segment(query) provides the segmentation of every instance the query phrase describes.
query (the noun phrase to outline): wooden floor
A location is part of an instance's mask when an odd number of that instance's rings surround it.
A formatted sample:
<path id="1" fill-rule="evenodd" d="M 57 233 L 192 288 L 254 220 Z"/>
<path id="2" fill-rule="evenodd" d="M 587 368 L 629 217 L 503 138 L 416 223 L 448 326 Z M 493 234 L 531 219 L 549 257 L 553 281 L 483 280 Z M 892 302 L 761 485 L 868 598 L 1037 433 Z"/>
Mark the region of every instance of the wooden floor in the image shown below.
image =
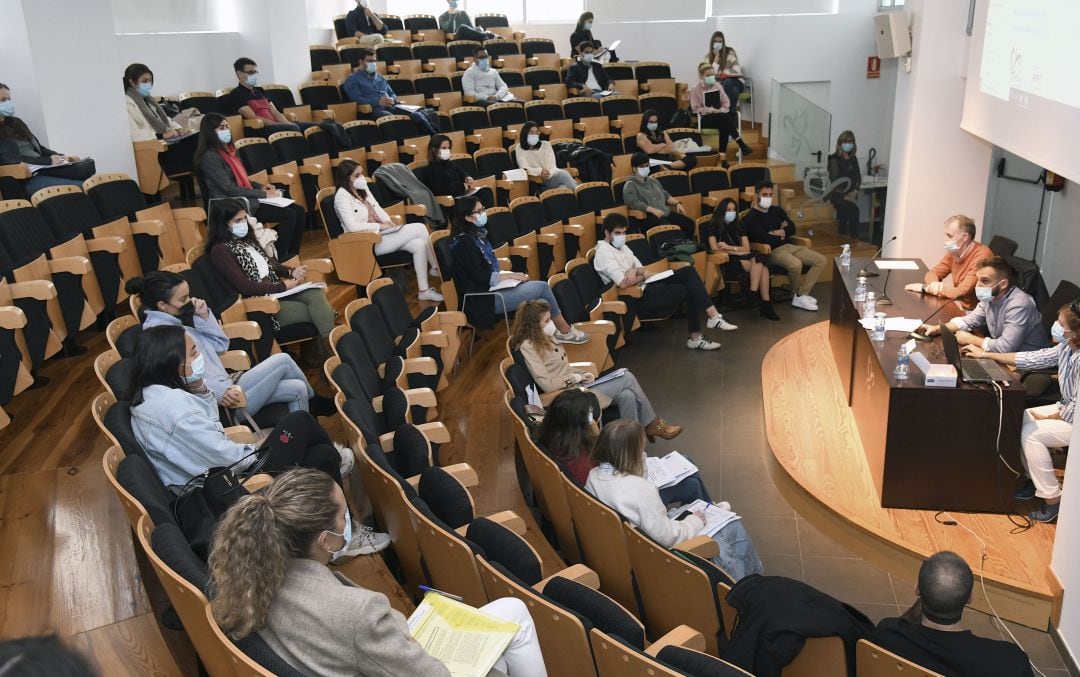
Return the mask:
<path id="1" fill-rule="evenodd" d="M 780 467 L 773 478 L 785 498 L 801 513 L 829 535 L 877 565 L 907 580 L 916 580 L 921 559 L 939 550 L 952 550 L 964 557 L 977 575 L 982 568 L 991 603 L 1003 618 L 1045 630 L 1061 599 L 1061 591 L 1049 569 L 1056 525 L 1039 525 L 1018 534 L 1005 515 L 963 513 L 952 516 L 971 531 L 937 522 L 935 512 L 881 508 L 850 408 L 846 404 L 842 387 L 828 345 L 828 322 L 821 322 L 786 336 L 769 351 L 761 365 L 767 439 Z M 986 612 L 988 603 L 977 585 L 972 606 Z M 985 564 L 980 568 L 981 543 L 985 543 Z"/>

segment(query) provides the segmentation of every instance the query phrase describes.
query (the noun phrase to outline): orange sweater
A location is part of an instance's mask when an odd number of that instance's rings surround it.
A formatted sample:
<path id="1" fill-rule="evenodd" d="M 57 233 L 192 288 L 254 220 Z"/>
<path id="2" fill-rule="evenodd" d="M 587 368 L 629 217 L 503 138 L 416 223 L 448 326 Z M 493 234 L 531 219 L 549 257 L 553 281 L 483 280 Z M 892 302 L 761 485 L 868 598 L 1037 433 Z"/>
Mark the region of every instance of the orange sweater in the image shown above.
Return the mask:
<path id="1" fill-rule="evenodd" d="M 987 246 L 980 243 L 974 243 L 969 250 L 959 258 L 952 252 L 947 252 L 943 258 L 925 275 L 925 282 L 941 281 L 951 274 L 953 282 L 952 288 L 943 289 L 942 296 L 953 299 L 958 300 L 966 310 L 971 310 L 978 304 L 974 294 L 974 289 L 976 281 L 976 267 L 978 262 L 993 256 L 992 252 Z"/>

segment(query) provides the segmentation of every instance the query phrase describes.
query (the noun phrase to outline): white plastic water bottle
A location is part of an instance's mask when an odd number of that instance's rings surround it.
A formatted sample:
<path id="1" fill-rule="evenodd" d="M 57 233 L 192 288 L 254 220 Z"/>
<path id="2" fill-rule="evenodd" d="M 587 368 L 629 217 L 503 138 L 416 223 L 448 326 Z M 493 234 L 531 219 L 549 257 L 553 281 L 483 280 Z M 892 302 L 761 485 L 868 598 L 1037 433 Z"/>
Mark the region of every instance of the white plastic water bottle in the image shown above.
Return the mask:
<path id="1" fill-rule="evenodd" d="M 850 244 L 843 244 L 840 256 L 840 265 L 843 270 L 847 270 L 850 268 L 851 256 Z"/>
<path id="2" fill-rule="evenodd" d="M 909 368 L 910 358 L 907 350 L 906 345 L 902 344 L 898 350 L 896 366 L 894 370 L 894 378 L 897 380 L 906 380 L 909 375 Z"/>
<path id="3" fill-rule="evenodd" d="M 867 278 L 864 276 L 858 276 L 857 283 L 854 295 L 854 302 L 858 304 L 863 302 L 865 299 L 868 286 L 867 283 Z"/>
<path id="4" fill-rule="evenodd" d="M 862 309 L 862 317 L 865 319 L 872 319 L 875 317 L 876 309 L 876 295 L 873 290 L 866 291 Z"/>
<path id="5" fill-rule="evenodd" d="M 884 341 L 886 337 L 886 314 L 883 312 L 878 312 L 873 315 L 874 318 L 874 322 L 871 340 L 878 341 Z"/>

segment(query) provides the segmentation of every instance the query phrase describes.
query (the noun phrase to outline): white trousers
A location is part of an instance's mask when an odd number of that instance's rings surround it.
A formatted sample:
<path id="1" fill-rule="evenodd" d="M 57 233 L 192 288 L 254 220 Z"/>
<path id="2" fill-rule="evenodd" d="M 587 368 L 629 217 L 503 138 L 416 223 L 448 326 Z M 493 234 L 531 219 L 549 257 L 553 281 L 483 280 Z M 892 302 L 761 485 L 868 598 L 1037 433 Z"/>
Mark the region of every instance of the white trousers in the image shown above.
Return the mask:
<path id="1" fill-rule="evenodd" d="M 399 231 L 382 236 L 381 240 L 374 248 L 374 254 L 379 255 L 405 250 L 412 255 L 418 286 L 418 290 L 422 291 L 429 288 L 428 274 L 429 266 L 429 260 L 434 261 L 434 255 L 429 259 L 430 244 L 429 235 L 426 227 L 420 223 L 410 223 L 404 225 Z"/>
<path id="2" fill-rule="evenodd" d="M 1034 419 L 1032 412 L 1042 415 L 1054 414 L 1060 410 L 1057 403 L 1025 410 L 1021 432 L 1022 462 L 1036 489 L 1036 496 L 1045 499 L 1053 499 L 1061 496 L 1062 491 L 1054 470 L 1049 448 L 1068 447 L 1071 438 L 1072 424 L 1063 420 L 1055 419 Z"/>
<path id="3" fill-rule="evenodd" d="M 493 671 L 499 671 L 510 677 L 546 677 L 547 673 L 539 642 L 531 616 L 525 603 L 515 598 L 501 598 L 479 608 L 484 612 L 504 620 L 517 624 L 520 628 L 501 658 L 495 664 Z"/>

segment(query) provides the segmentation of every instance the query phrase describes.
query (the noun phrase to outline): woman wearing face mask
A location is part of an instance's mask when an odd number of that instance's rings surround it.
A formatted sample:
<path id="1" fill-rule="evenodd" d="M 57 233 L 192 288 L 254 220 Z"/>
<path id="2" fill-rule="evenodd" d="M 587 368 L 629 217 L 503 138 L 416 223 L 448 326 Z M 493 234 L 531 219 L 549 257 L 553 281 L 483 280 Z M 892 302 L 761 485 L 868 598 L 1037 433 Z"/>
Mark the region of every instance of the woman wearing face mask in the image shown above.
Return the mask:
<path id="1" fill-rule="evenodd" d="M 642 115 L 641 124 L 636 140 L 638 150 L 646 154 L 651 158 L 671 162 L 662 169 L 667 169 L 688 171 L 696 166 L 697 160 L 694 156 L 687 155 L 681 156 L 676 152 L 673 141 L 667 133 L 663 131 L 658 113 L 652 109 L 644 111 Z"/>
<path id="2" fill-rule="evenodd" d="M 335 170 L 335 181 L 338 189 L 334 201 L 335 212 L 345 232 L 376 232 L 382 238 L 374 247 L 374 254 L 381 255 L 399 251 L 408 251 L 412 256 L 420 300 L 438 303 L 444 300 L 442 295 L 429 285 L 429 275 L 438 273 L 435 269 L 428 270 L 435 258 L 430 249 L 429 232 L 423 223 L 413 223 L 397 226 L 379 204 L 367 186 L 367 181 L 359 164 L 351 159 L 344 159 Z"/>
<path id="3" fill-rule="evenodd" d="M 482 204 L 473 197 L 463 197 L 456 203 L 452 225 L 450 245 L 454 261 L 453 275 L 459 296 L 464 299 L 466 294 L 485 294 L 496 290 L 496 286 L 511 280 L 519 282 L 514 286 L 498 289 L 494 297 L 494 311 L 497 315 L 515 311 L 524 302 L 537 299 L 548 301 L 556 329 L 553 338 L 560 343 L 584 344 L 590 340 L 586 334 L 572 327 L 564 318 L 547 283 L 539 280 L 529 280 L 526 274 L 500 270 L 493 248 L 487 238 L 487 215 Z M 476 319 L 485 326 L 489 326 L 488 317 Z M 478 306 L 474 301 L 472 306 L 465 304 L 466 309 Z"/>
<path id="4" fill-rule="evenodd" d="M 204 383 L 214 395 L 219 405 L 226 408 L 237 408 L 242 400 L 218 354 L 229 349 L 229 341 L 217 319 L 202 299 L 191 297 L 188 282 L 178 274 L 165 271 L 154 271 L 141 278 L 131 278 L 126 285 L 126 291 L 139 297 L 144 329 L 160 326 L 181 326 L 194 341 L 205 362 Z M 308 383 L 304 373 L 287 353 L 282 352 L 271 356 L 241 374 L 235 383 L 241 390 L 248 414 L 254 416 L 269 403 L 286 403 L 290 411 L 310 411 L 318 416 L 332 416 L 336 410 L 332 399 L 317 395 Z"/>
<path id="5" fill-rule="evenodd" d="M 283 292 L 305 282 L 307 270 L 304 266 L 290 269 L 266 254 L 255 239 L 249 223 L 246 205 L 242 200 L 222 199 L 213 202 L 208 220 L 207 250 L 217 272 L 245 298 Z M 310 288 L 279 300 L 280 310 L 275 316 L 275 324 L 279 327 L 311 322 L 318 330 L 320 355 L 330 357 L 328 337 L 335 324 L 334 312 L 327 299 L 323 289 Z"/>
<path id="6" fill-rule="evenodd" d="M 519 350 L 530 373 L 543 394 L 540 399 L 547 402 L 563 389 L 592 384 L 597 375 L 571 367 L 564 349 L 551 338 L 556 333 L 556 326 L 552 320 L 550 303 L 543 300 L 526 301 L 518 308 L 509 341 L 510 350 Z M 669 424 L 658 416 L 633 374 L 627 370 L 623 375 L 591 387 L 603 409 L 613 404 L 617 405 L 620 417 L 640 421 L 651 439 L 658 437 L 668 440 L 675 438 L 683 431 L 682 427 Z"/>
<path id="7" fill-rule="evenodd" d="M 524 124 L 518 135 L 519 143 L 516 148 L 515 155 L 518 167 L 526 171 L 529 176 L 539 176 L 543 182 L 542 189 L 547 190 L 562 186 L 574 191 L 578 184 L 566 170 L 558 168 L 554 153 L 549 142 L 541 140 L 537 124 L 531 121 Z"/>
<path id="8" fill-rule="evenodd" d="M 748 283 L 750 291 L 760 293 L 759 314 L 770 320 L 780 320 L 773 308 L 770 299 L 770 274 L 763 256 L 751 251 L 748 235 L 739 222 L 737 204 L 733 198 L 725 198 L 714 212 L 711 219 L 701 226 L 701 244 L 709 251 L 729 254 L 729 266 L 739 266 L 734 274 L 743 279 L 744 284 Z"/>
<path id="9" fill-rule="evenodd" d="M 428 150 L 428 164 L 419 170 L 419 178 L 435 196 L 449 195 L 458 198 L 467 195 L 474 195 L 486 206 L 493 206 L 493 196 L 489 188 L 480 186 L 476 193 L 470 193 L 475 187 L 473 178 L 469 176 L 456 164 L 451 160 L 452 152 L 450 138 L 443 134 L 436 134 L 431 137 Z"/>
<path id="10" fill-rule="evenodd" d="M 828 199 L 834 206 L 839 224 L 839 231 L 841 235 L 855 236 L 860 219 L 859 208 L 857 204 L 858 192 L 861 185 L 861 172 L 856 155 L 857 148 L 853 131 L 847 130 L 838 135 L 835 152 L 828 157 L 828 168 L 830 184 L 836 186 L 830 194 Z"/>
<path id="11" fill-rule="evenodd" d="M 353 455 L 346 447 L 336 448 L 325 431 L 307 411 L 299 410 L 286 415 L 265 439 L 259 443 L 243 444 L 229 440 L 219 419 L 217 398 L 206 382 L 206 358 L 198 349 L 195 340 L 180 326 L 156 326 L 144 331 L 137 344 L 131 388 L 131 425 L 135 436 L 166 487 L 180 487 L 209 468 L 233 465 L 237 471 L 252 469 L 273 473 L 298 465 L 322 470 L 340 485 L 342 464 Z"/>
<path id="12" fill-rule="evenodd" d="M 735 113 L 739 96 L 745 88 L 742 69 L 740 65 L 736 51 L 728 45 L 722 31 L 717 31 L 712 34 L 709 43 L 709 50 L 703 61 L 712 65 L 716 71 L 723 88 L 731 103 L 731 118 L 736 119 Z"/>
<path id="13" fill-rule="evenodd" d="M 364 589 L 325 565 L 347 539 L 350 527 L 348 507 L 342 489 L 317 472 L 299 469 L 282 474 L 261 492 L 240 498 L 221 519 L 210 548 L 209 571 L 215 594 L 210 607 L 220 627 L 235 641 L 256 633 L 280 656 L 305 675 L 340 675 L 449 677 L 450 671 L 412 639 L 405 619 L 381 593 Z M 480 608 L 484 612 L 521 626 L 494 668 L 510 677 L 543 677 L 547 670 L 529 611 L 522 601 L 503 597 Z"/>
<path id="14" fill-rule="evenodd" d="M 1039 522 L 1053 522 L 1057 519 L 1062 491 L 1056 476 L 1049 449 L 1068 446 L 1071 438 L 1076 399 L 1080 386 L 1080 297 L 1060 308 L 1050 334 L 1057 345 L 1040 350 L 1012 353 L 991 353 L 974 344 L 962 347 L 963 354 L 975 358 L 986 358 L 1024 370 L 1043 369 L 1057 367 L 1061 398 L 1058 403 L 1026 409 L 1021 430 L 1022 459 L 1025 470 L 1030 479 L 1014 496 L 1019 500 L 1030 500 L 1036 497 L 1044 499 L 1044 507 L 1029 513 L 1029 519 Z"/>
<path id="15" fill-rule="evenodd" d="M 616 511 L 637 528 L 665 548 L 670 548 L 697 535 L 705 525 L 704 515 L 697 511 L 678 521 L 667 516 L 667 506 L 656 487 L 646 477 L 645 435 L 641 425 L 637 421 L 617 420 L 603 427 L 590 457 L 596 465 L 590 472 L 585 487 L 596 498 Z M 712 537 L 719 545 L 720 554 L 711 560 L 736 581 L 750 574 L 763 573 L 764 567 L 740 518 L 727 524 Z"/>
<path id="16" fill-rule="evenodd" d="M 276 224 L 278 258 L 284 261 L 298 255 L 307 217 L 306 209 L 294 202 L 285 208 L 259 202 L 259 198 L 282 197 L 281 191 L 272 184 L 263 184 L 250 180 L 233 143 L 228 120 L 220 114 L 208 113 L 201 119 L 198 143 L 194 157 L 194 166 L 205 187 L 208 194 L 203 196 L 208 202 L 224 198 L 244 198 L 253 215 L 259 222 Z"/>
<path id="17" fill-rule="evenodd" d="M 700 80 L 690 92 L 691 111 L 699 116 L 701 129 L 718 129 L 719 137 L 719 151 L 726 154 L 729 138 L 737 143 L 744 159 L 751 154 L 752 150 L 743 140 L 738 130 L 732 123 L 731 117 L 728 113 L 731 109 L 731 102 L 717 80 L 715 67 L 708 63 L 699 64 Z M 715 92 L 719 100 L 719 108 L 706 104 L 706 95 Z"/>
<path id="18" fill-rule="evenodd" d="M 170 142 L 165 151 L 159 155 L 162 169 L 168 177 L 191 172 L 193 168 L 193 157 L 196 147 L 196 136 L 171 119 L 152 96 L 154 74 L 146 65 L 135 63 L 125 69 L 123 79 L 131 138 L 133 142 L 160 139 Z"/>
<path id="19" fill-rule="evenodd" d="M 35 165 L 61 165 L 70 161 L 69 157 L 43 146 L 20 118 L 15 117 L 15 107 L 10 89 L 6 84 L 0 83 L 0 165 L 17 164 L 23 163 Z M 35 174 L 25 181 L 24 189 L 27 196 L 31 196 L 37 191 L 51 186 L 64 185 L 82 186 L 82 181 L 53 176 L 40 172 Z"/>
<path id="20" fill-rule="evenodd" d="M 574 30 L 570 38 L 570 54 L 578 53 L 580 45 L 584 42 L 591 43 L 594 49 L 598 51 L 603 49 L 601 41 L 595 39 L 591 30 L 593 25 L 594 19 L 593 13 L 587 11 L 580 15 Z M 615 52 L 608 52 L 609 56 L 608 62 L 613 63 L 619 62 Z"/>

